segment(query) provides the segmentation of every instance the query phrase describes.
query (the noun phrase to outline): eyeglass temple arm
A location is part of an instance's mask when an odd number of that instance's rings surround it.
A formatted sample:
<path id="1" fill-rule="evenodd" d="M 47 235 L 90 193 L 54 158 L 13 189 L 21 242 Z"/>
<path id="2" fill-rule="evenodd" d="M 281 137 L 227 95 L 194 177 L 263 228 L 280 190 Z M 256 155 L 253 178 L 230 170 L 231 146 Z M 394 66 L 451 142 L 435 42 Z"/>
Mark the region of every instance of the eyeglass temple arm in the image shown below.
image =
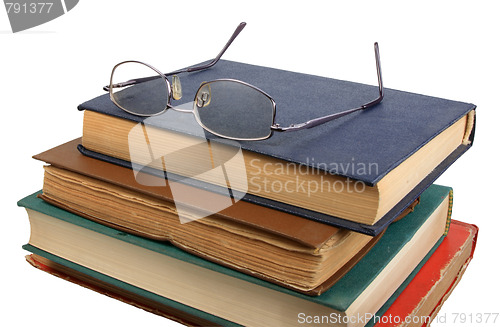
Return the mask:
<path id="1" fill-rule="evenodd" d="M 230 38 L 222 49 L 217 56 L 208 63 L 204 65 L 197 66 L 183 69 L 164 74 L 165 77 L 170 76 L 176 74 L 187 72 L 193 72 L 207 69 L 215 65 L 220 59 L 225 52 L 240 33 L 244 28 L 246 26 L 246 22 L 241 22 L 237 27 Z M 120 83 L 114 84 L 113 85 L 114 88 L 123 87 L 137 84 L 153 80 L 158 78 L 160 76 L 152 76 L 150 77 L 139 78 Z M 108 92 L 111 86 L 106 86 L 102 88 Z"/>
<path id="2" fill-rule="evenodd" d="M 271 129 L 278 132 L 294 131 L 311 128 L 325 123 L 342 117 L 355 112 L 366 109 L 375 105 L 381 102 L 384 96 L 384 92 L 381 69 L 379 52 L 378 43 L 374 43 L 374 47 L 376 64 L 379 90 L 379 95 L 376 99 L 364 104 L 359 107 L 347 110 L 337 113 L 313 119 L 306 122 L 296 124 L 292 124 L 287 127 L 282 127 L 278 124 L 271 125 Z"/>
<path id="3" fill-rule="evenodd" d="M 188 68 L 172 72 L 165 74 L 165 76 L 168 76 L 185 72 L 192 72 L 207 69 L 215 65 L 220 59 L 225 52 L 240 33 L 244 28 L 246 26 L 246 22 L 241 22 L 237 27 L 230 38 L 227 42 L 225 46 L 223 48 L 215 58 L 207 64 Z"/>

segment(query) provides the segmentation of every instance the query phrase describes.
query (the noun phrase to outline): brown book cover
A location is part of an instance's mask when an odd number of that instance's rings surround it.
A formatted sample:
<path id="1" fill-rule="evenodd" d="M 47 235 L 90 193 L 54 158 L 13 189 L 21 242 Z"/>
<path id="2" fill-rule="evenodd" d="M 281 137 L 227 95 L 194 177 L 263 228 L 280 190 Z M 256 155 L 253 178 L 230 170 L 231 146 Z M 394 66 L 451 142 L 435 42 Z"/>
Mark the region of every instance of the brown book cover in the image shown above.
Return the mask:
<path id="1" fill-rule="evenodd" d="M 245 267 L 238 263 L 237 258 L 230 262 L 224 259 L 190 246 L 188 238 L 183 242 L 169 236 L 168 224 L 159 224 L 155 221 L 147 223 L 140 221 L 114 221 L 101 214 L 98 207 L 93 209 L 83 206 L 79 207 L 44 192 L 40 197 L 46 201 L 61 208 L 110 227 L 141 236 L 161 241 L 169 241 L 173 244 L 185 250 L 201 257 L 291 289 L 311 295 L 319 295 L 328 289 L 348 271 L 366 254 L 382 235 L 365 240 L 365 244 L 347 260 L 334 273 L 319 284 L 311 288 L 298 287 L 275 276 L 270 276 L 249 267 Z M 309 252 L 318 252 L 329 240 L 341 239 L 348 231 L 280 211 L 242 201 L 240 201 L 212 216 L 229 221 L 237 228 L 262 231 L 267 237 L 291 241 L 305 248 L 310 248 Z M 168 186 L 164 187 L 145 186 L 137 182 L 131 170 L 82 155 L 77 149 L 80 139 L 76 139 L 35 156 L 34 158 L 50 164 L 55 167 L 107 183 L 111 185 L 162 201 L 173 203 L 172 194 Z M 221 195 L 186 185 L 182 185 L 192 196 L 203 198 L 210 201 Z M 402 216 L 413 210 L 417 201 L 405 211 Z"/>
<path id="2" fill-rule="evenodd" d="M 311 247 L 318 248 L 342 229 L 328 225 L 323 224 L 280 211 L 243 201 L 238 201 L 231 206 L 219 212 L 219 216 L 282 236 Z M 81 139 L 76 139 L 34 156 L 38 160 L 43 161 L 54 166 L 97 179 L 154 197 L 158 199 L 173 203 L 173 197 L 167 180 L 165 187 L 146 186 L 137 182 L 132 170 L 82 155 L 76 148 L 81 143 Z M 179 185 L 194 197 L 204 199 L 208 202 L 216 201 L 221 195 L 187 185 Z M 167 240 L 161 230 L 151 237 L 160 240 Z M 159 179 L 155 176 L 150 177 L 154 179 Z"/>
<path id="3" fill-rule="evenodd" d="M 221 217 L 267 231 L 314 248 L 318 248 L 342 229 L 330 225 L 324 224 L 281 211 L 242 201 L 240 201 L 217 213 Z M 132 171 L 126 168 L 114 165 L 82 155 L 76 148 L 82 142 L 79 138 L 33 156 L 33 158 L 64 169 L 107 182 L 163 200 L 173 203 L 173 196 L 166 180 L 166 187 L 157 187 L 144 185 L 137 182 Z M 205 198 L 208 203 L 220 195 L 184 184 L 185 190 L 195 197 Z M 398 219 L 411 212 L 419 200 L 418 199 L 403 212 Z M 159 240 L 166 240 L 162 232 L 149 236 Z M 134 231 L 146 235 L 141 230 Z M 151 175 L 152 179 L 159 178 Z M 134 232 L 128 229 L 127 232 Z"/>

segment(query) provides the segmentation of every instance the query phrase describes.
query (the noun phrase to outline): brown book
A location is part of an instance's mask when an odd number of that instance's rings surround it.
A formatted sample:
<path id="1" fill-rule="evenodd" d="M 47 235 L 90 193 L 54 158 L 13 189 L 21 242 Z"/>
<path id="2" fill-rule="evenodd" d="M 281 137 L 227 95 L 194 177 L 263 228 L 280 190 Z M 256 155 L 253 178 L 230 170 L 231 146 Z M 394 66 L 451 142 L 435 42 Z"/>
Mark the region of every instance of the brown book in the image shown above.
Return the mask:
<path id="1" fill-rule="evenodd" d="M 373 237 L 319 223 L 280 211 L 246 202 L 240 201 L 214 215 L 182 224 L 178 218 L 169 187 L 145 186 L 137 183 L 131 170 L 84 156 L 78 152 L 76 147 L 80 140 L 76 139 L 33 157 L 51 165 L 46 167 L 42 198 L 48 202 L 84 217 L 126 232 L 153 239 L 170 242 L 176 246 L 204 258 L 274 283 L 311 295 L 319 295 L 330 287 L 366 253 L 381 236 Z M 189 194 L 209 201 L 221 195 L 186 185 L 182 185 Z"/>

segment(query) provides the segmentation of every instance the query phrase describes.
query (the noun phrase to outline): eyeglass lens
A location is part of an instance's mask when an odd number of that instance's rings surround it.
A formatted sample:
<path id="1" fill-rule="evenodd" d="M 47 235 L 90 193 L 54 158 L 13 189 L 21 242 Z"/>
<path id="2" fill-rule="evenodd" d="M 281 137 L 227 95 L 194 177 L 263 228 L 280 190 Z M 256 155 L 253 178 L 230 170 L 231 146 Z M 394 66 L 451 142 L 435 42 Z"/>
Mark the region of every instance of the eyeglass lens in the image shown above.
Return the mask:
<path id="1" fill-rule="evenodd" d="M 111 85 L 115 85 L 121 83 L 132 80 L 145 77 L 157 76 L 159 77 L 148 82 L 122 87 L 110 87 L 110 93 L 112 98 L 117 105 L 123 109 L 133 114 L 144 116 L 150 116 L 160 113 L 166 109 L 168 103 L 169 95 L 168 87 L 164 78 L 153 69 L 144 64 L 136 62 L 126 62 L 115 67 L 111 79 Z"/>
<path id="2" fill-rule="evenodd" d="M 263 139 L 269 137 L 271 133 L 271 127 L 274 117 L 274 105 L 271 99 L 259 90 L 238 81 L 223 80 L 204 83 L 199 89 L 195 97 L 194 106 L 194 113 L 205 129 L 221 136 L 226 137 L 240 139 Z"/>

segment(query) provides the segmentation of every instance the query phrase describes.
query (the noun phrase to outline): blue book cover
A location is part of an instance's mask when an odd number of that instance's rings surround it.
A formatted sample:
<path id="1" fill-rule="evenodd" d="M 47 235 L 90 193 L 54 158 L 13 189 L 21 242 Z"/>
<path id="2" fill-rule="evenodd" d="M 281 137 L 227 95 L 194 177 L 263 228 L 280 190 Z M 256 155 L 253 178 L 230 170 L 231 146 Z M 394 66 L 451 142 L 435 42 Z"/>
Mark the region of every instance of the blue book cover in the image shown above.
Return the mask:
<path id="1" fill-rule="evenodd" d="M 385 96 L 381 103 L 364 111 L 355 113 L 313 128 L 295 132 L 275 133 L 271 138 L 260 141 L 239 141 L 241 149 L 296 164 L 365 183 L 369 187 L 375 187 L 390 173 L 432 140 L 463 118 L 467 117 L 464 142 L 445 156 L 426 176 L 422 176 L 418 183 L 386 210 L 374 224 L 357 222 L 352 219 L 307 207 L 275 200 L 249 192 L 243 196 L 243 200 L 281 210 L 310 219 L 376 236 L 409 205 L 472 145 L 474 133 L 474 121 L 475 105 L 385 88 Z M 378 87 L 333 79 L 222 60 L 217 65 L 204 71 L 181 75 L 184 98 L 177 103 L 190 102 L 201 82 L 222 78 L 239 79 L 254 85 L 267 92 L 276 102 L 276 121 L 283 126 L 342 111 L 364 103 L 375 97 L 378 91 Z M 199 134 L 199 128 L 192 115 L 171 110 L 168 119 L 149 119 L 127 113 L 116 106 L 110 99 L 109 93 L 80 104 L 79 109 L 93 111 L 107 115 L 168 130 L 207 138 L 216 141 L 218 137 L 209 133 Z M 131 162 L 79 146 L 83 154 L 127 167 L 132 167 Z M 152 168 L 151 173 L 164 176 L 164 172 L 156 172 Z M 377 169 L 368 169 L 372 163 Z"/>

